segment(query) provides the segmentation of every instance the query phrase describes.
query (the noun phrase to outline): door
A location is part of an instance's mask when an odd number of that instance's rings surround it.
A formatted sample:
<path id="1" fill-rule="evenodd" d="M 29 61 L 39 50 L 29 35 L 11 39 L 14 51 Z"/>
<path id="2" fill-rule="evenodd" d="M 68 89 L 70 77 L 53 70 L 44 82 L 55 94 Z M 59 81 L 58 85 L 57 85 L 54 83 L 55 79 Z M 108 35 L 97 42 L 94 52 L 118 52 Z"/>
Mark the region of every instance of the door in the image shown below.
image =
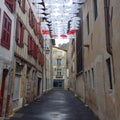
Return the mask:
<path id="1" fill-rule="evenodd" d="M 2 116 L 2 110 L 4 97 L 5 86 L 6 78 L 8 73 L 8 69 L 3 69 L 2 80 L 1 88 L 0 95 L 0 116 Z"/>
<path id="2" fill-rule="evenodd" d="M 41 95 L 40 94 L 40 88 L 41 78 L 38 78 L 37 91 L 37 96 Z"/>
<path id="3" fill-rule="evenodd" d="M 13 109 L 16 108 L 20 107 L 19 106 L 19 104 L 20 100 L 19 102 L 20 98 L 20 85 L 21 83 L 20 76 L 17 76 L 16 74 L 14 84 L 13 99 L 12 97 L 13 101 Z"/>
<path id="4" fill-rule="evenodd" d="M 54 85 L 53 83 L 54 88 L 60 89 L 64 89 L 64 80 L 54 80 Z"/>

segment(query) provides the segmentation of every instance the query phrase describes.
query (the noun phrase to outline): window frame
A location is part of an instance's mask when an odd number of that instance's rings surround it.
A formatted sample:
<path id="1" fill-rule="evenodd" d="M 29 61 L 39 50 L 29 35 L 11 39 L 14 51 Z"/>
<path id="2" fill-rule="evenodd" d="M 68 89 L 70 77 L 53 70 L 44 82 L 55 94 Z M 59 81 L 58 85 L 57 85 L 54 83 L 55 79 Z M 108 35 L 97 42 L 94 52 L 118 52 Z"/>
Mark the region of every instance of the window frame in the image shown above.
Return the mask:
<path id="1" fill-rule="evenodd" d="M 23 45 L 24 37 L 24 26 L 22 22 L 21 22 L 19 18 L 17 18 L 16 27 L 16 40 L 17 44 L 19 47 L 23 47 L 24 43 Z"/>

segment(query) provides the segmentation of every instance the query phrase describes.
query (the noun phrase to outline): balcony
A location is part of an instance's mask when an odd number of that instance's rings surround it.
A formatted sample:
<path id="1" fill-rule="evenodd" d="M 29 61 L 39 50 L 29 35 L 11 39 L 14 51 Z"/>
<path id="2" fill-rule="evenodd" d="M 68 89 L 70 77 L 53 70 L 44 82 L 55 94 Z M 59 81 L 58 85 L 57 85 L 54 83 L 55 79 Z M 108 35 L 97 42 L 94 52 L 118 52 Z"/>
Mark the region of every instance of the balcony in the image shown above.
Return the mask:
<path id="1" fill-rule="evenodd" d="M 63 75 L 56 75 L 56 78 L 63 78 Z"/>

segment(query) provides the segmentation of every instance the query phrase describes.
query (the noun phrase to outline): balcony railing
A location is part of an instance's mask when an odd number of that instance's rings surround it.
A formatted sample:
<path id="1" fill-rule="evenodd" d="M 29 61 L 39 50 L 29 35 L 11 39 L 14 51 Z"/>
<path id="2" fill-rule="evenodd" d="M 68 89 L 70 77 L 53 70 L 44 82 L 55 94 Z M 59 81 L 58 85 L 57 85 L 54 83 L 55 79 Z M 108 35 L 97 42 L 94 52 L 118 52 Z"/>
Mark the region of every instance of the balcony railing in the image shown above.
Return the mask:
<path id="1" fill-rule="evenodd" d="M 63 78 L 63 75 L 56 75 L 56 78 Z"/>

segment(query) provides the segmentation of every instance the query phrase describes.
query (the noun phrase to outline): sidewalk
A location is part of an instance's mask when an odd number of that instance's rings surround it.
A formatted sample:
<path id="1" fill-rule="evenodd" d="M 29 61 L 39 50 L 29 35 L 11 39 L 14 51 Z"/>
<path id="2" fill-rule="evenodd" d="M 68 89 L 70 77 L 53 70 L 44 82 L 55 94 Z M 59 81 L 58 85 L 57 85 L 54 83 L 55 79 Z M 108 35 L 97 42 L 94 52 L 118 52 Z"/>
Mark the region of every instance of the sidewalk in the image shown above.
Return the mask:
<path id="1" fill-rule="evenodd" d="M 98 120 L 93 114 L 89 108 L 85 107 L 83 103 L 74 96 L 71 92 L 67 91 L 56 91 L 54 90 L 48 93 L 49 94 L 44 95 L 39 99 L 30 104 L 30 105 L 23 108 L 16 113 L 10 120 Z"/>

